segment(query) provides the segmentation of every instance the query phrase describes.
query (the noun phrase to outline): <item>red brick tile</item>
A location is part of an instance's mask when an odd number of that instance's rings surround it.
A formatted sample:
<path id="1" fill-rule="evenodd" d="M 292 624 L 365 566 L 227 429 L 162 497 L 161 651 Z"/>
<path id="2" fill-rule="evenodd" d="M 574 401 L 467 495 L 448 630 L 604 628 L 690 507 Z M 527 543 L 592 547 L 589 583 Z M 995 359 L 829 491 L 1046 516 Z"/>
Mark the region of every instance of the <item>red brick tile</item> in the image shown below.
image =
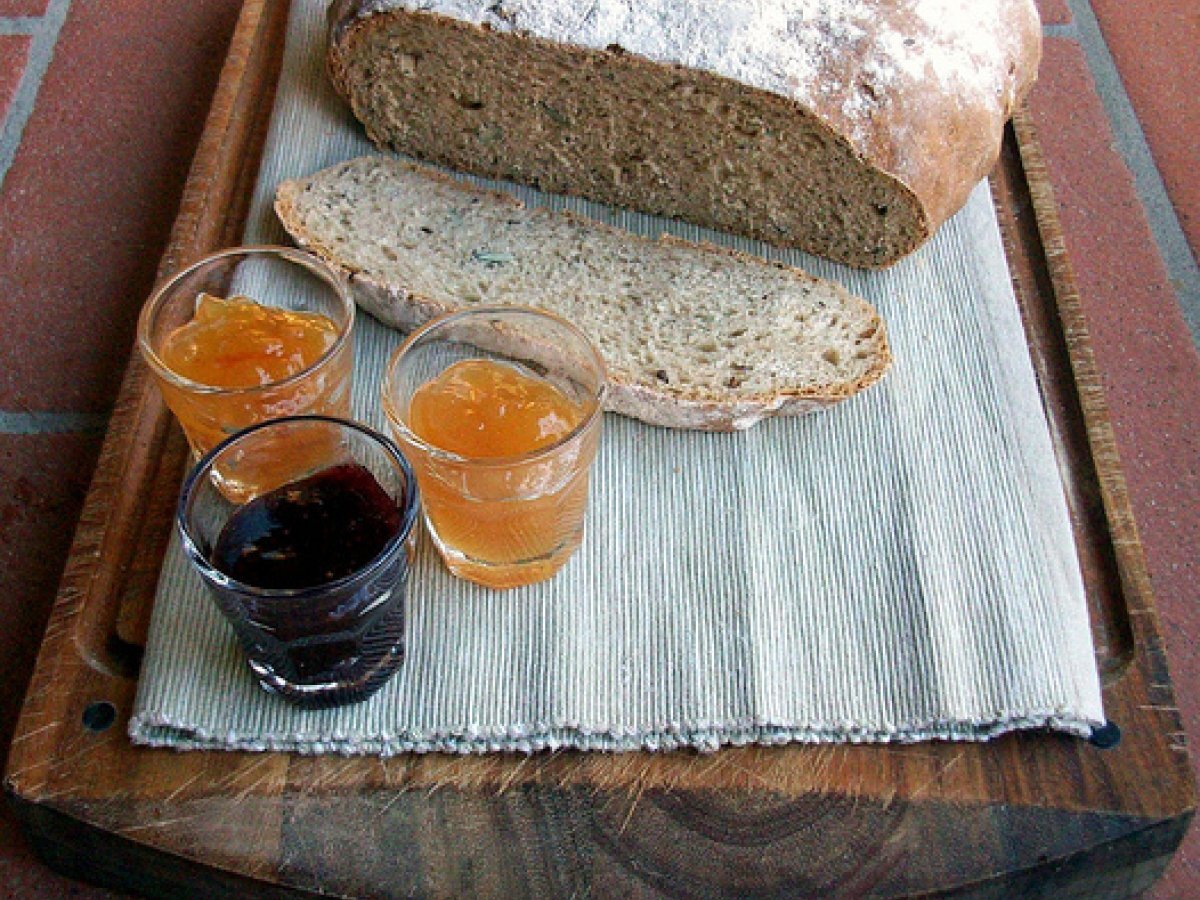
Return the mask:
<path id="1" fill-rule="evenodd" d="M 1200 260 L 1200 180 L 1196 176 L 1200 168 L 1200 104 L 1196 100 L 1196 90 L 1200 80 L 1200 5 L 1194 0 L 1157 0 L 1151 13 L 1143 4 L 1121 0 L 1093 0 L 1092 5 L 1113 57 L 1194 255 Z"/>
<path id="2" fill-rule="evenodd" d="M 99 447 L 98 437 L 75 435 L 0 436 L 0 622 L 0 683 L 6 687 L 0 694 L 0 758 L 6 757 L 11 735 L 46 622 Z M 0 897 L 71 896 L 100 898 L 109 894 L 78 887 L 76 883 L 55 875 L 35 858 L 7 805 L 0 804 Z"/>
<path id="3" fill-rule="evenodd" d="M 1200 423 L 1195 400 L 1200 382 L 1200 364 L 1126 167 L 1112 146 L 1111 131 L 1080 46 L 1072 41 L 1048 38 L 1042 73 L 1031 102 L 1059 204 L 1066 239 L 1100 368 L 1163 625 L 1173 679 L 1186 730 L 1194 746 L 1200 740 L 1200 580 Z M 1200 832 L 1193 828 L 1168 875 L 1153 897 L 1200 896 Z"/>
<path id="4" fill-rule="evenodd" d="M 45 14 L 49 0 L 0 0 L 0 17 L 39 17 Z"/>
<path id="5" fill-rule="evenodd" d="M 52 435 L 0 435 L 0 622 L 0 683 L 11 687 L 0 695 L 0 754 L 6 750 L 29 676 L 99 449 L 99 437 L 56 433 Z"/>
<path id="6" fill-rule="evenodd" d="M 1035 0 L 1043 23 L 1047 25 L 1058 24 L 1069 24 L 1072 20 L 1072 16 L 1066 0 Z"/>
<path id="7" fill-rule="evenodd" d="M 9 36 L 0 36 L 0 125 L 2 125 L 18 87 L 26 65 L 31 38 L 24 35 L 13 35 Z"/>
<path id="8" fill-rule="evenodd" d="M 72 4 L 18 152 L 0 192 L 0 333 L 0 409 L 100 411 L 111 403 L 130 349 L 136 313 L 152 283 L 239 8 L 238 0 L 169 4 L 146 0 Z"/>

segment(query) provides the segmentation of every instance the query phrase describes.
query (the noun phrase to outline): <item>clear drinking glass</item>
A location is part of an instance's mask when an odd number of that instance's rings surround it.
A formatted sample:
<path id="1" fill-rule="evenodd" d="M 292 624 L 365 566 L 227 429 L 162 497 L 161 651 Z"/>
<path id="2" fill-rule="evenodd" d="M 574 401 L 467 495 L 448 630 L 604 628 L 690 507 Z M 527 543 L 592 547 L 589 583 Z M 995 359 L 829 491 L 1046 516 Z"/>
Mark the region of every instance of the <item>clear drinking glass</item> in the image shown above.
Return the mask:
<path id="1" fill-rule="evenodd" d="M 353 355 L 351 337 L 356 309 L 347 286 L 338 274 L 318 258 L 290 248 L 265 246 L 225 249 L 198 260 L 158 286 L 142 310 L 138 325 L 138 346 L 157 381 L 166 402 L 180 422 L 197 459 L 227 437 L 257 422 L 289 415 L 318 414 L 345 417 L 350 414 Z M 227 299 L 244 295 L 262 306 L 321 315 L 333 322 L 334 339 L 321 356 L 304 369 L 279 380 L 250 387 L 221 387 L 194 381 L 172 370 L 160 354 L 172 332 L 194 319 L 201 294 Z"/>
<path id="2" fill-rule="evenodd" d="M 506 588 L 542 581 L 557 572 L 581 544 L 589 484 L 589 470 L 597 451 L 601 430 L 605 370 L 601 357 L 582 332 L 564 320 L 538 310 L 521 307 L 480 307 L 443 316 L 413 333 L 391 358 L 383 385 L 383 407 L 397 441 L 412 462 L 421 486 L 426 525 L 450 572 L 489 587 Z M 440 447 L 412 428 L 411 403 L 415 392 L 463 360 L 492 360 L 556 387 L 578 415 L 574 427 L 551 444 L 526 453 L 509 456 L 468 456 Z"/>
<path id="3" fill-rule="evenodd" d="M 321 707 L 360 701 L 379 689 L 404 659 L 405 598 L 409 567 L 409 539 L 419 506 L 417 485 L 407 460 L 389 439 L 357 423 L 326 417 L 288 417 L 254 425 L 217 446 L 202 459 L 184 483 L 176 519 L 185 551 L 237 635 L 251 669 L 263 687 L 303 707 Z M 235 474 L 243 467 L 262 472 L 265 456 L 271 459 L 276 479 L 255 496 L 231 495 L 214 474 L 219 468 Z M 279 450 L 295 444 L 323 448 L 322 455 L 278 456 Z"/>

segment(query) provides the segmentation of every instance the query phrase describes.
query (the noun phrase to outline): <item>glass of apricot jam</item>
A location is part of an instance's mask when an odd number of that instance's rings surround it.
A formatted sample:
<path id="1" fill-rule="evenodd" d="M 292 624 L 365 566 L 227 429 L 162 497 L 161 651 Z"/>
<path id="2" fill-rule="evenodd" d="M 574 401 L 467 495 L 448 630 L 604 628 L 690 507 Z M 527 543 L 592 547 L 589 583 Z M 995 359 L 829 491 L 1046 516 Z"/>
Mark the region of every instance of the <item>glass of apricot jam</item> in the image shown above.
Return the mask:
<path id="1" fill-rule="evenodd" d="M 409 567 L 409 538 L 420 506 L 417 484 L 407 460 L 392 441 L 362 425 L 341 419 L 303 416 L 277 419 L 255 425 L 218 445 L 201 459 L 185 481 L 175 519 L 184 550 L 230 624 L 260 685 L 301 707 L 319 708 L 361 701 L 375 693 L 401 665 L 405 650 L 405 598 Z M 253 494 L 231 497 L 213 472 L 262 471 L 270 460 L 274 477 Z M 286 447 L 308 447 L 304 453 L 289 454 Z"/>
<path id="2" fill-rule="evenodd" d="M 491 588 L 511 588 L 545 580 L 562 568 L 581 543 L 589 488 L 589 471 L 599 446 L 605 376 L 604 362 L 586 336 L 568 321 L 526 306 L 477 307 L 439 317 L 413 333 L 390 359 L 382 390 L 382 404 L 395 438 L 412 463 L 421 487 L 426 525 L 447 567 L 455 575 Z"/>
<path id="3" fill-rule="evenodd" d="M 197 459 L 225 438 L 257 422 L 289 415 L 318 414 L 346 417 L 350 412 L 353 355 L 351 340 L 355 308 L 347 286 L 338 274 L 315 256 L 284 247 L 244 247 L 220 251 L 196 261 L 158 286 L 143 308 L 138 323 L 138 346 L 161 390 L 165 402 L 178 419 Z"/>

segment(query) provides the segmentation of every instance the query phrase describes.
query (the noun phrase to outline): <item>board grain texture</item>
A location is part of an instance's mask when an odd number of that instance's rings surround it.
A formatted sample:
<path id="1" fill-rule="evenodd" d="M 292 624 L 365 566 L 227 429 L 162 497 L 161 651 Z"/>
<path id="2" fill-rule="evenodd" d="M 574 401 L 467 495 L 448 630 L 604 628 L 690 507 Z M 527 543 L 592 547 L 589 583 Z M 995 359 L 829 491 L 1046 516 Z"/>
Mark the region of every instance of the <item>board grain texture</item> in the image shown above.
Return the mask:
<path id="1" fill-rule="evenodd" d="M 1125 897 L 1142 891 L 1161 873 L 1191 820 L 1196 796 L 1144 561 L 1036 137 L 1023 111 L 1009 131 L 992 183 L 1016 290 L 1064 479 L 1089 601 L 1107 712 L 1123 737 L 1109 749 L 1059 734 L 1018 732 L 985 744 L 747 747 L 712 753 L 413 755 L 385 759 L 156 750 L 133 747 L 124 733 L 136 692 L 138 666 L 186 446 L 137 357 L 129 365 L 14 739 L 4 785 L 40 854 L 61 871 L 99 883 L 160 896 L 565 896 L 703 897 L 916 895 Z M 207 250 L 238 242 L 269 116 L 287 15 L 285 0 L 246 0 L 160 272 L 164 276 Z"/>

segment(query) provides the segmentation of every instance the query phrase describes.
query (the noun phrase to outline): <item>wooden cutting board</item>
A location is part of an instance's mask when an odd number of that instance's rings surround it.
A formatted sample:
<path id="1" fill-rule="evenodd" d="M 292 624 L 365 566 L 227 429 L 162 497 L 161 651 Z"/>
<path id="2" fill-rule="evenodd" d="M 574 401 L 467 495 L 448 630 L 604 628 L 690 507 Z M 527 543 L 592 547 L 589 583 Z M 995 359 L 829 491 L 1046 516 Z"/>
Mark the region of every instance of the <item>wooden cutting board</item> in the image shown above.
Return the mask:
<path id="1" fill-rule="evenodd" d="M 986 896 L 1033 893 L 1126 897 L 1143 889 L 1162 871 L 1191 820 L 1195 793 L 1141 549 L 1036 138 L 1023 112 L 1008 135 L 993 184 L 1013 276 L 1064 477 L 1088 595 L 1107 710 L 1116 727 L 1094 743 L 1048 733 L 1016 733 L 986 744 L 750 747 L 712 753 L 407 756 L 385 759 L 135 749 L 124 734 L 136 691 L 138 664 L 186 447 L 137 358 L 129 366 L 14 740 L 4 784 L 38 850 L 57 869 L 92 881 L 163 896 L 320 893 L 359 896 L 597 896 L 908 895 L 940 891 Z M 160 274 L 165 275 L 208 249 L 237 243 L 256 172 L 279 66 L 287 8 L 286 0 L 246 0 Z"/>

